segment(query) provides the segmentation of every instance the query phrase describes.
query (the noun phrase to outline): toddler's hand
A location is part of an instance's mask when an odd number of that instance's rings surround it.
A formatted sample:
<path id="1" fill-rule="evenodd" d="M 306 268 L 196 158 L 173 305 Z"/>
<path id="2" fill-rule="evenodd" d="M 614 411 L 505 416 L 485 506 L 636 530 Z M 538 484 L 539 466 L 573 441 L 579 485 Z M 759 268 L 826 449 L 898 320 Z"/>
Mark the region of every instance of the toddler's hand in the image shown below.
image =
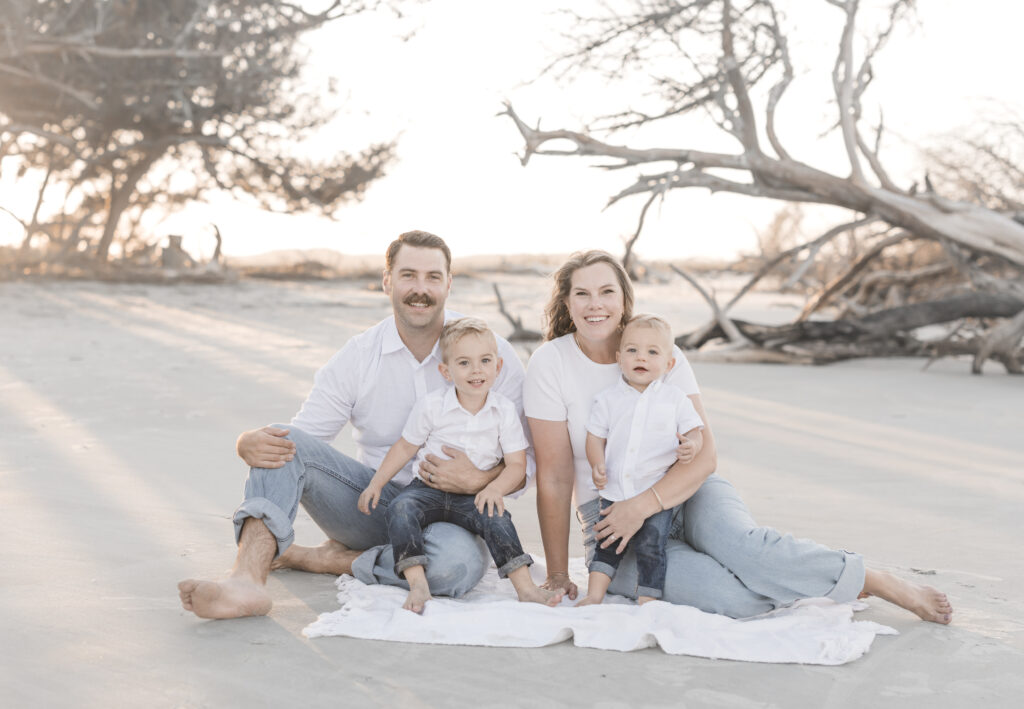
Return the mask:
<path id="1" fill-rule="evenodd" d="M 357 506 L 360 511 L 367 515 L 371 515 L 371 508 L 376 509 L 380 497 L 381 489 L 371 483 L 361 494 L 358 500 Z"/>
<path id="2" fill-rule="evenodd" d="M 684 463 L 689 463 L 695 458 L 698 452 L 698 448 L 696 444 L 685 436 L 681 434 L 676 434 L 680 444 L 676 449 L 676 456 L 678 461 Z"/>
<path id="3" fill-rule="evenodd" d="M 607 483 L 607 474 L 605 465 L 602 464 L 592 467 L 592 475 L 595 486 L 598 490 L 603 490 Z"/>
<path id="4" fill-rule="evenodd" d="M 488 516 L 493 517 L 496 510 L 499 516 L 504 514 L 503 496 L 499 490 L 490 485 L 488 485 L 476 495 L 474 502 L 477 509 L 482 515 L 486 508 Z"/>

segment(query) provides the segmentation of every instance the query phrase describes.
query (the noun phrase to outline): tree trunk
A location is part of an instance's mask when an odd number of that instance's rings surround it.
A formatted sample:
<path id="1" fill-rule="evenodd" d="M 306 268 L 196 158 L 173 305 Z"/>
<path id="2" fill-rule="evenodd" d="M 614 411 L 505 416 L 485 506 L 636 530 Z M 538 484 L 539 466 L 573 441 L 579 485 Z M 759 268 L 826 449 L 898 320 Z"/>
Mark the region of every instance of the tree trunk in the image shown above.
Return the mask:
<path id="1" fill-rule="evenodd" d="M 103 233 L 97 247 L 95 257 L 98 262 L 107 262 L 109 252 L 118 224 L 123 213 L 129 206 L 139 180 L 144 176 L 155 161 L 162 155 L 164 151 L 154 151 L 145 154 L 141 160 L 130 168 L 126 174 L 124 182 L 117 188 L 112 188 L 109 210 Z"/>

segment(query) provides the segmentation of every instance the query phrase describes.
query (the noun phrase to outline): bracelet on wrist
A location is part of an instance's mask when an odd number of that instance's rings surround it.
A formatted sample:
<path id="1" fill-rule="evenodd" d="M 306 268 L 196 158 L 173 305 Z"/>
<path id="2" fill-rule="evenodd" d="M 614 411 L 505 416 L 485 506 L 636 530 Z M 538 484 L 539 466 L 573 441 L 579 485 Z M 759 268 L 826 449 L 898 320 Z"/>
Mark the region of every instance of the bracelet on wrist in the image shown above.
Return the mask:
<path id="1" fill-rule="evenodd" d="M 663 512 L 666 508 L 659 494 L 656 489 L 652 486 L 653 487 L 649 488 L 654 495 L 658 503 L 661 510 Z"/>

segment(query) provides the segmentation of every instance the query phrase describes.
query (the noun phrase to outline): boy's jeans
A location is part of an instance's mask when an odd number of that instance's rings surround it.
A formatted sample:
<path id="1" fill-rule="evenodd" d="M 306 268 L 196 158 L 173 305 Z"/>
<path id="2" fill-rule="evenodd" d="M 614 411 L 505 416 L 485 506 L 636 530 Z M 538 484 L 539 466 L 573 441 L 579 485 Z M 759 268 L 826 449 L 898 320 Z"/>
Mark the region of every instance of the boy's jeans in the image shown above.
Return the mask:
<path id="1" fill-rule="evenodd" d="M 394 552 L 396 576 L 402 577 L 406 569 L 413 566 L 428 566 L 428 558 L 424 550 L 423 530 L 427 525 L 437 522 L 450 522 L 483 538 L 498 568 L 499 576 L 503 578 L 516 569 L 533 563 L 532 557 L 524 552 L 508 511 L 490 516 L 477 510 L 473 495 L 448 493 L 431 488 L 419 479 L 415 479 L 391 501 L 386 514 L 388 533 Z"/>
<path id="2" fill-rule="evenodd" d="M 667 509 L 657 513 L 646 519 L 640 528 L 627 544 L 627 550 L 632 549 L 636 557 L 637 577 L 636 595 L 660 599 L 663 595 L 667 565 L 666 554 L 666 545 L 672 521 L 672 509 Z M 614 542 L 606 548 L 596 546 L 593 559 L 589 566 L 589 572 L 599 572 L 613 578 L 625 552 L 617 553 L 618 542 Z M 604 509 L 614 503 L 600 497 L 600 509 Z"/>

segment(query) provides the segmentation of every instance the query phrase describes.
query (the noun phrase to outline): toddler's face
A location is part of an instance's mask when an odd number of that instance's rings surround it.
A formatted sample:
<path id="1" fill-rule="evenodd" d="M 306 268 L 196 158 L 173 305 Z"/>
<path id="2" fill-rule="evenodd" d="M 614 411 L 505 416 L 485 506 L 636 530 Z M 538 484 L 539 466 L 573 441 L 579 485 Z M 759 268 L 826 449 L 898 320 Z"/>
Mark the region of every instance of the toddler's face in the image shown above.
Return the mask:
<path id="1" fill-rule="evenodd" d="M 627 382 L 642 389 L 665 374 L 675 363 L 672 353 L 672 344 L 669 336 L 659 329 L 645 325 L 629 325 L 623 332 L 619 351 L 617 355 L 620 367 Z"/>
<path id="2" fill-rule="evenodd" d="M 465 335 L 451 346 L 441 370 L 443 375 L 453 382 L 458 392 L 476 394 L 489 391 L 501 369 L 501 361 L 496 352 L 495 339 L 472 333 Z"/>

